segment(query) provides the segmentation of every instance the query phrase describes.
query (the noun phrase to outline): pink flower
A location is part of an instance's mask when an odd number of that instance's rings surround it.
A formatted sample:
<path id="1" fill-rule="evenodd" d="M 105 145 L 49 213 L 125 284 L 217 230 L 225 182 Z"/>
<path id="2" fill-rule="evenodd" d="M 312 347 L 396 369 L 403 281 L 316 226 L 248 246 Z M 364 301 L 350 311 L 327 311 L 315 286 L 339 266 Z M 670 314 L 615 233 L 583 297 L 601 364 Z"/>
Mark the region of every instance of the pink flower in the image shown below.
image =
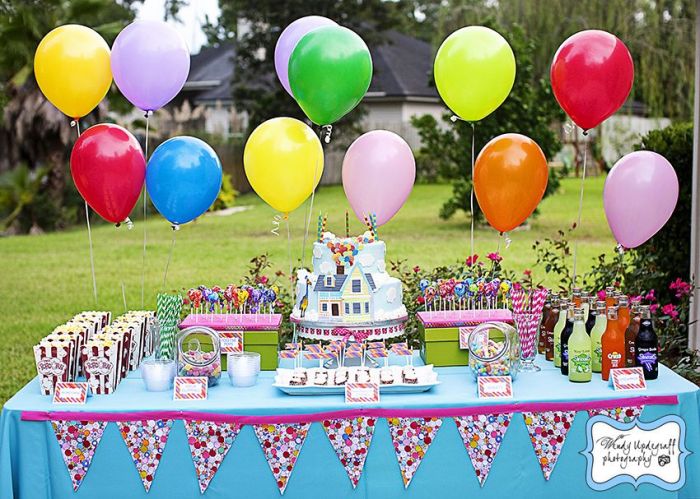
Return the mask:
<path id="1" fill-rule="evenodd" d="M 528 277 L 531 277 L 532 271 L 529 269 L 527 269 L 523 271 L 524 276 Z"/>
<path id="2" fill-rule="evenodd" d="M 655 302 L 656 300 L 655 291 L 656 290 L 652 289 L 645 295 L 644 299 L 650 302 Z"/>
<path id="3" fill-rule="evenodd" d="M 597 292 L 597 299 L 600 301 L 604 301 L 606 298 L 606 294 L 605 290 L 601 290 Z"/>
<path id="4" fill-rule="evenodd" d="M 501 262 L 503 259 L 504 258 L 500 256 L 498 252 L 487 253 L 487 258 L 492 261 L 492 262 L 497 263 Z"/>
<path id="5" fill-rule="evenodd" d="M 669 303 L 669 304 L 663 306 L 662 309 L 662 314 L 670 316 L 673 320 L 677 319 L 679 314 L 674 305 Z"/>
<path id="6" fill-rule="evenodd" d="M 642 301 L 643 297 L 642 295 L 636 295 L 634 296 L 630 296 L 630 303 L 639 303 Z"/>
<path id="7" fill-rule="evenodd" d="M 518 291 L 522 289 L 522 285 L 521 284 L 516 282 L 517 283 L 513 283 L 512 288 L 513 290 L 517 290 Z"/>
<path id="8" fill-rule="evenodd" d="M 678 278 L 670 284 L 669 287 L 670 290 L 675 291 L 675 296 L 678 298 L 691 294 L 692 290 L 692 285 L 686 282 L 679 278 Z"/>
<path id="9" fill-rule="evenodd" d="M 476 264 L 479 255 L 475 254 L 474 255 L 467 257 L 466 262 L 465 262 L 467 267 L 471 267 Z"/>
<path id="10" fill-rule="evenodd" d="M 659 308 L 659 304 L 657 303 L 653 303 L 655 304 L 650 305 L 650 312 L 652 313 L 656 313 Z"/>
<path id="11" fill-rule="evenodd" d="M 413 266 L 413 272 L 416 273 L 420 272 L 420 268 L 419 266 L 415 266 L 414 268 Z"/>
<path id="12" fill-rule="evenodd" d="M 267 284 L 268 280 L 269 279 L 265 276 L 260 276 L 256 279 L 257 281 L 257 282 L 264 285 Z"/>

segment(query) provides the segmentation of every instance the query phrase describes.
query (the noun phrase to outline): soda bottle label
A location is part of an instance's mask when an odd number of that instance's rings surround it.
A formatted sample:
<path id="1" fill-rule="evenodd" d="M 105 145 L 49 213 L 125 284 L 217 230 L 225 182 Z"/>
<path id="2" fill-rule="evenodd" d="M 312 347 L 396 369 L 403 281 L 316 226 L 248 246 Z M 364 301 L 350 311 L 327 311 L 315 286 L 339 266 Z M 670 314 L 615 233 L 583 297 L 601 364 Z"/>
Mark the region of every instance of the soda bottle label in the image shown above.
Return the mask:
<path id="1" fill-rule="evenodd" d="M 622 355 L 615 351 L 608 354 L 608 357 L 611 362 L 611 368 L 617 368 L 622 367 L 621 365 Z"/>
<path id="2" fill-rule="evenodd" d="M 642 352 L 640 351 L 637 356 L 638 361 L 645 369 L 649 371 L 653 371 L 657 363 L 657 354 L 652 351 L 648 351 Z"/>
<path id="3" fill-rule="evenodd" d="M 570 364 L 569 369 L 573 368 L 576 373 L 587 373 L 591 372 L 591 356 L 582 352 L 581 354 L 575 356 L 570 359 Z"/>
<path id="4" fill-rule="evenodd" d="M 595 357 L 596 365 L 601 365 L 602 363 L 602 347 L 603 346 L 597 345 L 593 351 Z"/>

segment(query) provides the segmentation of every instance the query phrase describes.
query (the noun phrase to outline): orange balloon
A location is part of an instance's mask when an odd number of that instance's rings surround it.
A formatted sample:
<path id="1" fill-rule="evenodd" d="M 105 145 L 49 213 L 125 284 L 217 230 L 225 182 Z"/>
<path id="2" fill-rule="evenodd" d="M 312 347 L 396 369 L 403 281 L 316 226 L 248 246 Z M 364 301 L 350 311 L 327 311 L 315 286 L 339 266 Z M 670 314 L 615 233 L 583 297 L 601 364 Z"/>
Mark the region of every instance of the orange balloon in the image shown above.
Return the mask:
<path id="1" fill-rule="evenodd" d="M 536 142 L 524 135 L 509 133 L 494 138 L 481 150 L 475 162 L 474 179 L 474 191 L 481 209 L 490 225 L 500 232 L 507 232 L 519 226 L 532 214 L 544 195 L 548 180 L 548 165 L 544 154 Z"/>

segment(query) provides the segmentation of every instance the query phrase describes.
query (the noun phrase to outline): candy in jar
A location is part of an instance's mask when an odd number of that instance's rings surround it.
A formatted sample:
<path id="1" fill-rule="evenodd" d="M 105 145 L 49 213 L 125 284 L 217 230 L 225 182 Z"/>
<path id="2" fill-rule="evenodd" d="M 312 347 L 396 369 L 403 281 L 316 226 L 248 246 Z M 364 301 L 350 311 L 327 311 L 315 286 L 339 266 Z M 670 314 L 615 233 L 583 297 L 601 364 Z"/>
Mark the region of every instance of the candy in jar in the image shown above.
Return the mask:
<path id="1" fill-rule="evenodd" d="M 221 365 L 220 346 L 218 333 L 211 328 L 195 326 L 183 330 L 178 336 L 178 376 L 203 377 L 208 377 L 208 387 L 218 384 L 221 374 Z"/>
<path id="2" fill-rule="evenodd" d="M 468 338 L 469 356 L 469 366 L 475 378 L 482 376 L 510 376 L 515 380 L 519 367 L 519 348 L 517 335 L 514 328 L 507 324 L 499 322 L 486 322 L 473 329 Z"/>

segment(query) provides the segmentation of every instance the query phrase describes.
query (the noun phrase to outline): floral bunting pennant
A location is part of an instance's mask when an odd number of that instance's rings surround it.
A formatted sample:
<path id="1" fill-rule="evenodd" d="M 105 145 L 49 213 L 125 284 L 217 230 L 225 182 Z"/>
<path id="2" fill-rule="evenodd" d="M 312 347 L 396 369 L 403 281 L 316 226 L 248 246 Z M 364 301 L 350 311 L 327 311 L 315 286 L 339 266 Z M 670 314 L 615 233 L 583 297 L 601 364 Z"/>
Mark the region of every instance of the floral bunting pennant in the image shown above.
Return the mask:
<path id="1" fill-rule="evenodd" d="M 295 464 L 308 432 L 311 423 L 297 423 L 293 424 L 265 424 L 253 425 L 254 430 L 270 468 L 274 476 L 281 494 L 283 494 L 287 486 Z"/>
<path id="2" fill-rule="evenodd" d="M 86 475 L 97 447 L 101 439 L 107 422 L 73 421 L 56 420 L 58 421 L 50 421 L 55 434 L 65 463 L 73 485 L 73 490 L 77 491 Z"/>
<path id="3" fill-rule="evenodd" d="M 372 439 L 376 422 L 376 418 L 359 417 L 355 418 L 323 420 L 322 425 L 334 450 L 347 473 L 354 489 L 362 475 L 363 468 Z"/>
<path id="4" fill-rule="evenodd" d="M 130 453 L 147 493 L 150 489 L 164 449 L 166 445 L 170 429 L 172 428 L 173 420 L 169 419 L 134 421 L 117 423 L 121 434 Z"/>
<path id="5" fill-rule="evenodd" d="M 409 486 L 412 479 L 442 423 L 441 418 L 387 418 L 389 429 L 401 472 L 405 488 Z"/>
<path id="6" fill-rule="evenodd" d="M 548 480 L 556 464 L 559 455 L 563 446 L 567 434 L 575 417 L 576 411 L 546 411 L 537 413 L 529 412 L 523 412 L 524 420 L 528 430 L 535 453 L 543 473 L 546 480 Z"/>
<path id="7" fill-rule="evenodd" d="M 511 419 L 512 413 L 478 415 L 462 417 L 455 417 L 454 420 L 475 471 L 477 477 L 482 487 L 489 475 L 490 469 L 498 451 Z"/>
<path id="8" fill-rule="evenodd" d="M 186 434 L 199 484 L 202 495 L 220 467 L 227 453 L 240 430 L 241 426 L 236 423 L 218 423 L 206 421 L 186 420 L 185 425 Z"/>
<path id="9" fill-rule="evenodd" d="M 628 406 L 606 409 L 596 409 L 588 410 L 589 418 L 598 415 L 603 415 L 620 422 L 627 423 L 632 421 L 640 416 L 645 406 L 641 405 L 639 406 Z"/>

